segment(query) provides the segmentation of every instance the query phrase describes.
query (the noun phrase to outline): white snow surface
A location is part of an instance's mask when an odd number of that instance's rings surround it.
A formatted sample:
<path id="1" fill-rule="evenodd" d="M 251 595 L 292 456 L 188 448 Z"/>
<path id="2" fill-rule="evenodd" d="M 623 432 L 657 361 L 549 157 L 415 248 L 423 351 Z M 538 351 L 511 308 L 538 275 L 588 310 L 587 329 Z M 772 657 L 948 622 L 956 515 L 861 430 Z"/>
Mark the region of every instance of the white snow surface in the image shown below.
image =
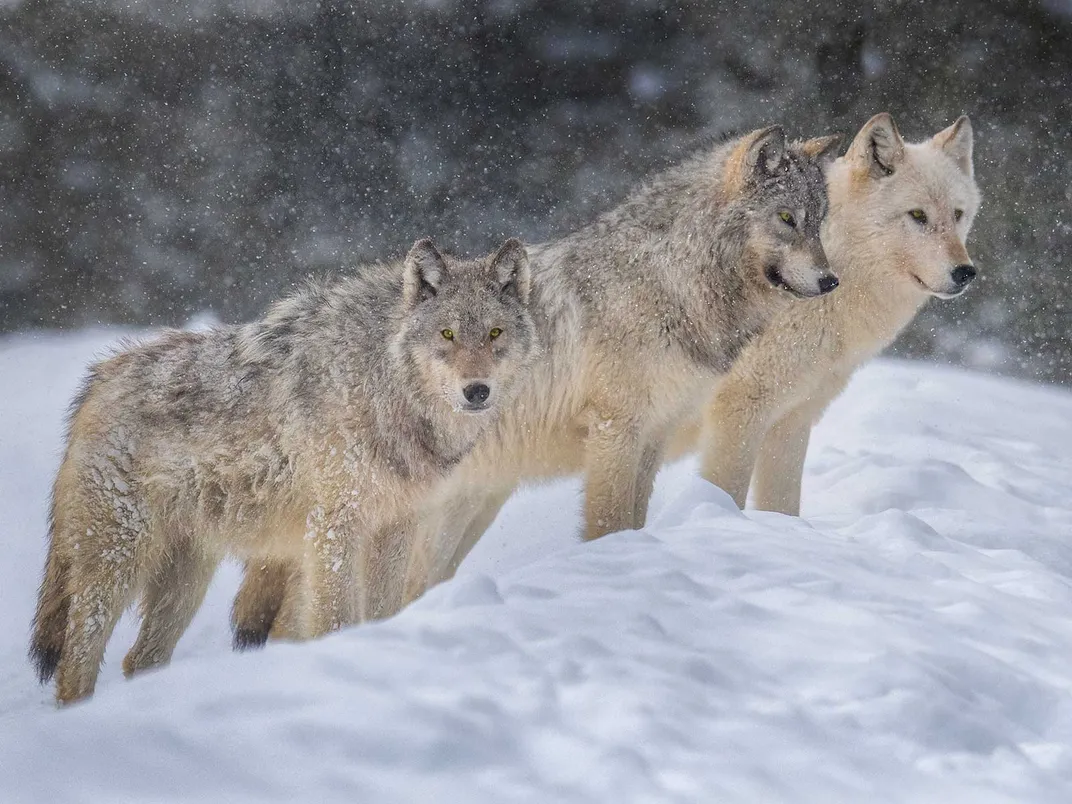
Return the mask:
<path id="1" fill-rule="evenodd" d="M 567 480 L 516 494 L 456 577 L 388 621 L 356 627 L 305 645 L 274 644 L 257 653 L 229 651 L 228 609 L 240 575 L 225 565 L 169 667 L 126 682 L 118 664 L 135 637 L 136 619 L 127 615 L 113 636 L 95 698 L 60 711 L 36 681 L 24 655 L 45 549 L 47 499 L 62 447 L 64 413 L 87 362 L 117 338 L 117 330 L 14 336 L 0 338 L 0 510 L 3 514 L 0 604 L 0 802 L 824 802 L 1072 802 L 1072 393 L 916 363 L 880 361 L 861 371 L 814 432 L 805 478 L 803 518 L 737 510 L 726 494 L 699 479 L 691 459 L 660 473 L 647 529 L 578 542 L 580 483 Z"/>

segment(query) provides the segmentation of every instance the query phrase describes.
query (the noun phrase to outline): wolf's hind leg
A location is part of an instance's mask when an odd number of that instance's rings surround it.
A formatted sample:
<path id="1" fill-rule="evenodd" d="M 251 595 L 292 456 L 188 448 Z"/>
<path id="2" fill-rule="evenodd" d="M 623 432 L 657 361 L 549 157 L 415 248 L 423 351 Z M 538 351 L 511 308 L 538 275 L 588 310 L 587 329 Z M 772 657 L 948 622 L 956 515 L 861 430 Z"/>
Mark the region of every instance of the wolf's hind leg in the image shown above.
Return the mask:
<path id="1" fill-rule="evenodd" d="M 304 579 L 301 572 L 300 562 L 282 559 L 246 562 L 243 581 L 232 606 L 231 619 L 234 649 L 239 651 L 262 647 L 269 637 L 280 639 L 301 639 L 305 632 L 301 622 L 302 608 L 301 604 Z"/>
<path id="2" fill-rule="evenodd" d="M 198 546 L 185 539 L 171 547 L 149 579 L 142 601 L 142 622 L 137 641 L 123 660 L 123 673 L 129 677 L 141 671 L 168 663 L 178 642 L 200 607 L 219 561 L 217 556 L 207 554 Z"/>
<path id="3" fill-rule="evenodd" d="M 93 693 L 106 645 L 121 614 L 134 598 L 142 581 L 137 552 L 137 537 L 113 526 L 110 533 L 99 533 L 93 544 L 84 544 L 73 554 L 69 570 L 68 588 L 69 602 L 67 628 L 63 650 L 57 669 L 57 701 L 63 705 L 89 696 Z"/>
<path id="4" fill-rule="evenodd" d="M 284 583 L 282 598 L 276 616 L 269 633 L 271 639 L 297 641 L 309 639 L 311 631 L 309 621 L 309 584 L 301 561 L 289 562 L 288 568 L 289 572 Z"/>

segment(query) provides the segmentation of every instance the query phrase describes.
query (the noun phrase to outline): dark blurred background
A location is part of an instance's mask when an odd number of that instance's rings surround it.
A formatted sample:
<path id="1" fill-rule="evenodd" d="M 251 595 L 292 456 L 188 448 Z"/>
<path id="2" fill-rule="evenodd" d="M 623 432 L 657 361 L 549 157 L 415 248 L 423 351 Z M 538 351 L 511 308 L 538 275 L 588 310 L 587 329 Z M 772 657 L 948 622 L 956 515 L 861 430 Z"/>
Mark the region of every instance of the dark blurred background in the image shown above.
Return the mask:
<path id="1" fill-rule="evenodd" d="M 781 121 L 798 134 L 853 133 L 875 112 L 890 110 L 907 139 L 923 139 L 968 112 L 976 129 L 976 171 L 985 199 L 969 245 L 983 277 L 962 300 L 932 303 L 895 347 L 898 352 L 1062 383 L 1072 382 L 1069 287 L 1072 276 L 1072 0 L 982 0 L 954 3 L 890 0 L 866 6 L 837 0 L 716 2 L 471 0 L 380 3 L 297 0 L 0 0 L 0 331 L 106 322 L 177 324 L 206 309 L 226 321 L 252 316 L 304 276 L 400 253 L 420 235 L 467 253 L 482 251 L 514 233 L 534 242 L 564 232 L 617 201 L 641 175 L 678 159 L 705 136 Z"/>

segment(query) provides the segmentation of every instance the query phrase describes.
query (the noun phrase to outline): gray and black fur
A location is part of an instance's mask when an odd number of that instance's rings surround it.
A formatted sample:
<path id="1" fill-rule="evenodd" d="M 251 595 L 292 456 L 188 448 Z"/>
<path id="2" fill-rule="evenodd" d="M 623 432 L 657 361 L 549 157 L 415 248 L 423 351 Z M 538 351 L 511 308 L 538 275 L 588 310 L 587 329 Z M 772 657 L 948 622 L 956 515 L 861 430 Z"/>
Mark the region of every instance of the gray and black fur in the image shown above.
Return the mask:
<path id="1" fill-rule="evenodd" d="M 769 291 L 774 287 L 799 297 L 817 296 L 836 287 L 818 234 L 828 206 L 822 166 L 837 138 L 824 138 L 809 151 L 804 142 L 786 144 L 780 128 L 767 129 L 751 160 L 731 168 L 742 172 L 732 198 L 719 187 L 737 141 L 697 154 L 652 178 L 593 224 L 546 247 L 577 281 L 577 289 L 592 305 L 601 306 L 607 296 L 644 295 L 643 310 L 655 310 L 667 343 L 685 352 L 701 366 L 724 373 L 742 348 L 768 321 L 772 304 L 782 304 L 785 299 Z M 772 245 L 758 271 L 741 270 L 757 253 L 757 237 Z M 808 271 L 789 272 L 784 263 L 795 250 L 811 263 Z M 778 216 L 788 211 L 798 225 L 792 227 Z M 541 247 L 535 249 L 538 274 L 543 260 Z"/>

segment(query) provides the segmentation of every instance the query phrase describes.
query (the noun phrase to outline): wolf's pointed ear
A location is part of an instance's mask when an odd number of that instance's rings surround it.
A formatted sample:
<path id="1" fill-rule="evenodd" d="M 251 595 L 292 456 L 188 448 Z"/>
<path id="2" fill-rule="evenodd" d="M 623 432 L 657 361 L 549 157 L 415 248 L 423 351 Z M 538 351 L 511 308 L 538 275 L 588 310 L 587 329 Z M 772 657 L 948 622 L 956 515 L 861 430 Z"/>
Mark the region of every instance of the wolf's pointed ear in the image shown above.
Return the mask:
<path id="1" fill-rule="evenodd" d="M 880 178 L 893 174 L 904 157 L 904 142 L 892 117 L 888 113 L 884 112 L 873 117 L 866 123 L 853 140 L 848 153 L 858 164 L 866 169 L 873 178 Z"/>
<path id="2" fill-rule="evenodd" d="M 970 120 L 967 115 L 962 115 L 950 126 L 937 133 L 933 138 L 933 143 L 951 157 L 965 174 L 973 176 L 973 130 Z"/>
<path id="3" fill-rule="evenodd" d="M 757 130 L 746 136 L 743 144 L 744 152 L 743 165 L 748 176 L 763 175 L 773 175 L 781 164 L 785 157 L 786 139 L 783 129 L 776 125 L 763 129 Z"/>
<path id="4" fill-rule="evenodd" d="M 776 125 L 754 131 L 740 138 L 726 159 L 723 180 L 725 191 L 730 195 L 737 193 L 751 181 L 776 173 L 785 156 L 786 140 L 784 132 L 780 126 Z"/>
<path id="5" fill-rule="evenodd" d="M 490 261 L 490 269 L 503 294 L 513 294 L 523 303 L 527 303 L 531 287 L 531 276 L 528 253 L 521 241 L 516 238 L 510 238 L 504 242 Z"/>
<path id="6" fill-rule="evenodd" d="M 832 161 L 836 156 L 837 149 L 843 138 L 841 133 L 805 140 L 801 146 L 802 152 L 811 159 L 823 164 Z"/>
<path id="7" fill-rule="evenodd" d="M 425 300 L 435 296 L 447 272 L 447 267 L 444 259 L 428 237 L 416 242 L 407 255 L 404 262 L 403 296 L 405 304 L 409 307 L 413 307 Z"/>

